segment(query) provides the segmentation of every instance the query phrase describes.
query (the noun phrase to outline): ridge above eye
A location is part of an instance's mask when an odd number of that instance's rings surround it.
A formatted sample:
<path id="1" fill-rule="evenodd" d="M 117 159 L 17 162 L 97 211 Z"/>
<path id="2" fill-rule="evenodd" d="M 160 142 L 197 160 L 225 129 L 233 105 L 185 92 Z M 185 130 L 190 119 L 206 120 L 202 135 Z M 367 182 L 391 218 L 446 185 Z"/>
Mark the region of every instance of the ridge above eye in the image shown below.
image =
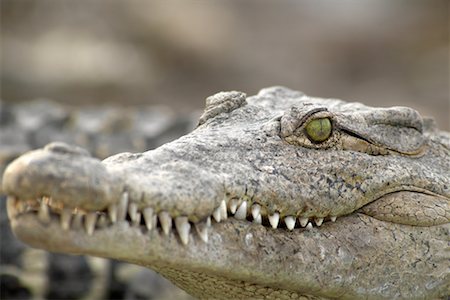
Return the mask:
<path id="1" fill-rule="evenodd" d="M 318 143 L 323 142 L 329 138 L 332 132 L 332 123 L 329 117 L 322 117 L 324 118 L 319 118 L 310 120 L 306 125 L 305 127 L 305 131 L 306 135 L 311 142 Z"/>

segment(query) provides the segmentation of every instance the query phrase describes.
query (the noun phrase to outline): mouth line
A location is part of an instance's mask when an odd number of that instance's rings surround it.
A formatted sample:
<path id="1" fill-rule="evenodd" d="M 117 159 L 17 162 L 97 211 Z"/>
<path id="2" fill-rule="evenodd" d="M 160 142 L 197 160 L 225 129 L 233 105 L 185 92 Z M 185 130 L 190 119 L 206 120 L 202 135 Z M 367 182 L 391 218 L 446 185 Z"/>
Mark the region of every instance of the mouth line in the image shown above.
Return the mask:
<path id="1" fill-rule="evenodd" d="M 274 230 L 295 231 L 309 230 L 315 227 L 319 227 L 324 223 L 336 221 L 337 216 L 317 217 L 289 216 L 281 216 L 277 211 L 270 214 L 266 208 L 245 198 L 235 198 L 222 200 L 219 206 L 208 216 L 198 221 L 193 221 L 187 216 L 180 215 L 176 216 L 164 210 L 158 211 L 151 206 L 141 207 L 130 199 L 127 192 L 123 192 L 119 203 L 110 205 L 105 209 L 98 211 L 90 211 L 77 207 L 69 207 L 56 199 L 45 196 L 26 200 L 13 196 L 8 196 L 7 205 L 8 215 L 11 220 L 18 220 L 23 214 L 30 214 L 43 225 L 48 225 L 52 222 L 58 223 L 63 231 L 75 231 L 80 234 L 85 234 L 89 236 L 95 235 L 96 231 L 112 228 L 119 223 L 125 222 L 131 227 L 137 228 L 144 234 L 155 230 L 160 232 L 162 236 L 169 236 L 172 232 L 176 233 L 181 243 L 187 245 L 191 236 L 208 243 L 208 233 L 215 223 L 225 222 L 230 218 L 238 221 L 261 226 Z"/>

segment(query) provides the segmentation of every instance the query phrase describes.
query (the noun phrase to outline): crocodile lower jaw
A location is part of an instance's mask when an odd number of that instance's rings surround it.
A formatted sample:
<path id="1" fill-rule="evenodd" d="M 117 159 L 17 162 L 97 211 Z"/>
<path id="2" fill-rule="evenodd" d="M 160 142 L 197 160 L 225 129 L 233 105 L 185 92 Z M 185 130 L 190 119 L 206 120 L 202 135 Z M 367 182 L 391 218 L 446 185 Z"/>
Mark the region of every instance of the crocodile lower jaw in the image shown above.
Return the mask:
<path id="1" fill-rule="evenodd" d="M 73 231 L 91 236 L 102 230 L 114 228 L 120 223 L 125 223 L 129 226 L 137 229 L 144 234 L 157 230 L 161 235 L 167 237 L 172 234 L 176 234 L 180 243 L 187 245 L 190 239 L 199 239 L 205 243 L 208 243 L 209 232 L 213 224 L 225 221 L 230 218 L 251 224 L 251 223 L 278 230 L 290 231 L 297 230 L 310 230 L 314 227 L 320 226 L 325 222 L 336 222 L 336 216 L 316 218 L 289 216 L 282 216 L 277 212 L 267 215 L 267 209 L 258 204 L 251 204 L 249 200 L 237 199 L 223 200 L 219 206 L 210 215 L 197 222 L 192 222 L 188 216 L 173 216 L 168 212 L 163 210 L 159 211 L 149 206 L 140 208 L 136 202 L 130 201 L 128 194 L 124 192 L 119 203 L 111 205 L 102 211 L 90 211 L 80 208 L 67 208 L 60 202 L 49 197 L 40 197 L 36 199 L 24 200 L 12 196 L 8 197 L 8 214 L 10 219 L 17 219 L 24 214 L 30 215 L 37 219 L 44 226 L 53 223 L 58 224 L 63 231 Z"/>
<path id="2" fill-rule="evenodd" d="M 300 227 L 288 231 L 284 219 L 275 230 L 266 217 L 261 215 L 261 224 L 253 224 L 251 208 L 247 210 L 248 220 L 240 220 L 235 217 L 237 212 L 232 216 L 227 202 L 227 219 L 218 222 L 210 215 L 211 227 L 207 226 L 207 218 L 198 223 L 188 222 L 188 245 L 184 245 L 176 226 L 176 218 L 170 222 L 170 230 L 165 234 L 159 215 L 154 213 L 152 220 L 156 220 L 156 224 L 149 231 L 144 217 L 131 220 L 129 204 L 117 210 L 117 218 L 114 224 L 109 220 L 109 209 L 94 213 L 97 217 L 93 231 L 89 235 L 86 228 L 90 212 L 78 210 L 76 216 L 72 210 L 70 226 L 63 229 L 61 218 L 63 208 L 48 199 L 25 201 L 10 197 L 8 201 L 8 211 L 14 233 L 22 240 L 34 247 L 56 252 L 91 255 L 110 258 L 137 264 L 153 269 L 195 295 L 205 290 L 215 294 L 220 286 L 224 288 L 223 295 L 238 296 L 230 294 L 229 285 L 218 285 L 213 282 L 203 283 L 204 278 L 226 278 L 231 285 L 238 284 L 244 285 L 234 291 L 238 293 L 248 287 L 263 290 L 281 290 L 300 295 L 311 295 L 330 298 L 345 295 L 348 300 L 367 295 L 374 295 L 370 286 L 365 290 L 351 292 L 356 280 L 374 284 L 386 278 L 376 276 L 389 268 L 393 275 L 408 269 L 415 259 L 428 255 L 429 251 L 438 251 L 444 249 L 446 241 L 441 238 L 426 240 L 426 247 L 414 254 L 411 262 L 398 263 L 398 259 L 408 247 L 415 245 L 415 240 L 422 240 L 448 232 L 448 224 L 422 228 L 382 221 L 358 211 L 341 217 L 335 223 L 325 217 L 325 223 L 319 228 L 311 223 L 310 230 Z M 436 281 L 436 277 L 426 275 L 435 267 L 426 265 L 418 265 L 417 276 L 423 276 L 423 284 Z M 208 232 L 208 243 L 203 241 L 196 229 L 202 223 Z M 322 270 L 323 268 L 335 271 L 322 273 L 325 279 L 320 281 L 312 270 Z M 442 252 L 437 264 L 443 266 L 448 257 Z M 346 277 L 355 270 L 360 270 L 357 277 Z M 376 264 L 381 257 L 387 261 L 383 264 Z M 143 209 L 136 209 L 136 215 L 143 214 Z M 280 257 L 289 259 L 280 264 Z M 135 210 L 131 204 L 132 216 Z M 198 281 L 185 281 L 190 278 Z M 196 277 L 189 274 L 201 274 Z M 417 287 L 407 286 L 412 290 Z M 394 232 L 398 234 L 385 234 Z"/>
<path id="3" fill-rule="evenodd" d="M 21 240 L 34 247 L 62 253 L 90 255 L 115 259 L 144 266 L 155 270 L 175 282 L 195 295 L 196 290 L 177 281 L 179 277 L 170 278 L 175 269 L 178 277 L 180 271 L 186 276 L 190 277 L 189 273 L 208 274 L 207 278 L 226 278 L 229 282 L 268 289 L 285 290 L 292 294 L 305 295 L 311 292 L 300 287 L 291 287 L 289 283 L 282 286 L 274 285 L 270 282 L 254 282 L 241 269 L 231 267 L 235 264 L 219 258 L 222 254 L 213 249 L 222 249 L 226 252 L 225 256 L 233 255 L 236 260 L 242 259 L 240 253 L 231 254 L 237 249 L 245 247 L 249 250 L 253 249 L 260 239 L 271 243 L 269 237 L 280 242 L 285 242 L 283 247 L 289 249 L 299 241 L 284 241 L 288 235 L 295 235 L 300 238 L 303 233 L 313 240 L 323 229 L 335 231 L 340 222 L 328 222 L 320 228 L 311 225 L 309 230 L 305 228 L 296 228 L 291 231 L 284 226 L 274 229 L 269 226 L 263 226 L 229 216 L 226 221 L 216 222 L 213 216 L 206 219 L 211 219 L 211 227 L 206 226 L 208 221 L 203 221 L 208 231 L 208 239 L 206 243 L 196 229 L 198 224 L 187 223 L 193 227 L 188 236 L 188 246 L 184 245 L 176 226 L 172 226 L 166 235 L 158 215 L 153 218 L 158 223 L 149 231 L 144 224 L 145 219 L 141 218 L 142 223 L 132 221 L 128 211 L 125 220 L 117 219 L 115 223 L 103 224 L 101 219 L 107 218 L 107 212 L 100 212 L 93 232 L 86 228 L 89 218 L 88 213 L 80 211 L 72 215 L 70 227 L 64 229 L 61 223 L 61 213 L 47 202 L 51 199 L 45 199 L 38 201 L 25 201 L 29 204 L 23 205 L 24 201 L 8 197 L 8 212 L 13 231 Z M 344 228 L 348 228 L 359 220 L 357 214 L 352 214 L 350 218 L 342 218 Z M 224 267 L 238 270 L 237 274 L 244 274 L 242 278 L 227 277 L 231 270 L 221 271 Z M 336 252 L 337 243 L 326 242 L 330 244 L 329 251 Z M 47 209 L 43 206 L 39 202 L 47 204 Z M 200 285 L 204 282 L 197 282 L 196 285 Z M 324 253 L 316 253 L 323 257 Z M 205 269 L 205 263 L 210 267 Z"/>

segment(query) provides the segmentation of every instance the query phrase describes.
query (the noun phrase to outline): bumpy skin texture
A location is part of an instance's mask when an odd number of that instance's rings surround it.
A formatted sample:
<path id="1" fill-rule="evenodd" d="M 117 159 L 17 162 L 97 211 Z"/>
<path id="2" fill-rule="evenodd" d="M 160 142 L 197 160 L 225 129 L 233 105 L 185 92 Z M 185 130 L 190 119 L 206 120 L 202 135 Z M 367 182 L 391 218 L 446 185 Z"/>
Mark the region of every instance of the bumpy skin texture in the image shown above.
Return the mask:
<path id="1" fill-rule="evenodd" d="M 333 99 L 312 98 L 280 86 L 261 90 L 258 95 L 248 98 L 241 92 L 219 93 L 207 99 L 207 107 L 197 129 L 182 138 L 151 151 L 136 154 L 124 153 L 113 156 L 101 162 L 70 146 L 57 143 L 24 155 L 8 166 L 3 178 L 3 190 L 10 195 L 9 208 L 12 227 L 17 236 L 29 244 L 52 251 L 95 255 L 123 260 L 155 269 L 193 295 L 202 298 L 258 298 L 423 299 L 443 298 L 450 293 L 450 135 L 436 129 L 431 120 L 423 120 L 415 110 L 403 107 L 379 109 Z M 246 220 L 232 218 L 212 223 L 207 244 L 191 231 L 187 245 L 182 244 L 173 230 L 167 236 L 158 229 L 148 230 L 122 221 L 97 229 L 92 235 L 76 229 L 62 230 L 57 219 L 44 222 L 32 212 L 23 212 L 16 207 L 31 198 L 50 197 L 60 207 L 76 208 L 81 211 L 106 211 L 109 205 L 120 202 L 125 192 L 140 212 L 150 206 L 155 213 L 166 212 L 173 218 L 184 216 L 193 224 L 203 223 L 224 200 L 228 207 L 234 199 L 261 207 L 262 224 L 252 223 L 250 211 Z M 288 217 L 308 219 L 326 219 L 321 227 L 288 229 L 288 220 L 277 228 L 271 228 L 266 219 L 277 212 L 282 220 Z M 329 138 L 322 142 L 314 142 L 305 132 L 305 127 L 312 119 L 329 118 L 333 129 Z"/>

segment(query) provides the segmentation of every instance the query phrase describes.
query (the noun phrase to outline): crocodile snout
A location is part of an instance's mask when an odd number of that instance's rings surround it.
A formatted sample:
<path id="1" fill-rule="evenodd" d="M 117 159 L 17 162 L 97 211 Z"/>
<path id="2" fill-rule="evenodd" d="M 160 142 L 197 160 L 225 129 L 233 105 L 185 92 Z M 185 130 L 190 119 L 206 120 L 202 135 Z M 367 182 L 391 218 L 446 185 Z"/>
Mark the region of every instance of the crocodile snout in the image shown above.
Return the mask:
<path id="1" fill-rule="evenodd" d="M 23 155 L 10 164 L 5 171 L 3 177 L 3 192 L 20 199 L 33 199 L 45 197 L 56 199 L 66 207 L 82 207 L 88 210 L 100 210 L 112 203 L 118 202 L 123 187 L 120 179 L 112 174 L 101 164 L 100 160 L 91 157 L 87 151 L 82 148 L 61 143 L 52 143 L 41 149 L 32 151 Z"/>

